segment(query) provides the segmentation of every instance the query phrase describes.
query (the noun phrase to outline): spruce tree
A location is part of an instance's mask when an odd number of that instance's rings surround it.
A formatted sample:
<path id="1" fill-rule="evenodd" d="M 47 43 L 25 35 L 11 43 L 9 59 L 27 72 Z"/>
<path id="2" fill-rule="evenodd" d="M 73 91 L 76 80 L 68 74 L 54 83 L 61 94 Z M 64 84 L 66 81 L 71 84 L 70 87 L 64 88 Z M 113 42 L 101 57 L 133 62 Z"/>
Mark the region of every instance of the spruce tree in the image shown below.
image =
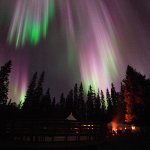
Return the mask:
<path id="1" fill-rule="evenodd" d="M 43 95 L 43 85 L 45 73 L 43 71 L 40 76 L 39 80 L 37 84 L 37 87 L 35 89 L 34 104 L 34 108 L 38 110 L 39 108 L 40 110 L 40 105 Z"/>
<path id="2" fill-rule="evenodd" d="M 67 115 L 69 115 L 72 111 L 73 113 L 74 108 L 73 110 L 73 90 L 70 90 L 67 96 L 66 101 L 66 107 Z"/>
<path id="3" fill-rule="evenodd" d="M 22 107 L 23 110 L 32 110 L 33 107 L 34 109 L 34 103 L 35 95 L 35 91 L 37 79 L 37 72 L 35 72 L 29 85 L 27 91 L 25 98 L 25 100 Z"/>
<path id="4" fill-rule="evenodd" d="M 58 114 L 56 112 L 56 100 L 54 96 L 52 102 L 52 108 L 51 106 L 52 110 L 52 114 L 53 118 L 56 118 Z"/>
<path id="5" fill-rule="evenodd" d="M 59 102 L 60 108 L 60 114 L 61 118 L 67 117 L 66 116 L 66 108 L 65 110 L 66 106 L 66 102 L 63 92 L 60 97 L 60 104 Z"/>
<path id="6" fill-rule="evenodd" d="M 86 103 L 87 109 L 87 119 L 92 120 L 93 120 L 94 112 L 94 106 L 95 98 L 95 94 L 94 90 L 93 90 L 91 85 L 90 84 L 87 96 L 87 105 Z"/>
<path id="7" fill-rule="evenodd" d="M 112 101 L 113 111 L 114 114 L 117 113 L 118 105 L 118 93 L 117 93 L 113 83 L 111 85 L 111 97 Z"/>
<path id="8" fill-rule="evenodd" d="M 99 122 L 100 118 L 100 104 L 101 106 L 100 101 L 101 101 L 100 98 L 100 93 L 99 88 L 96 96 L 95 105 L 95 113 L 94 117 L 95 115 L 95 120 L 98 120 Z"/>
<path id="9" fill-rule="evenodd" d="M 74 94 L 74 100 L 73 98 L 74 103 L 73 107 L 75 116 L 78 117 L 79 113 L 78 115 L 79 111 L 79 107 L 78 94 L 78 87 L 77 82 L 74 87 L 74 92 L 73 90 Z"/>
<path id="10" fill-rule="evenodd" d="M 0 104 L 6 104 L 8 99 L 8 93 L 9 79 L 9 75 L 11 71 L 12 62 L 10 61 L 8 61 L 5 65 L 1 67 L 0 74 Z"/>
<path id="11" fill-rule="evenodd" d="M 119 118 L 120 122 L 124 122 L 125 120 L 125 107 L 124 94 L 124 89 L 122 83 L 121 84 L 121 88 L 118 99 L 118 105 L 117 114 L 119 114 Z"/>
<path id="12" fill-rule="evenodd" d="M 138 72 L 130 66 L 128 66 L 127 69 L 126 73 L 126 77 L 123 81 L 124 95 L 126 107 L 126 110 L 125 121 L 129 123 L 140 123 L 144 122 L 143 120 L 145 116 L 144 111 L 145 97 L 145 91 L 146 85 L 145 87 L 145 82 L 147 82 L 146 78 L 145 80 L 145 75 L 143 75 Z"/>
<path id="13" fill-rule="evenodd" d="M 78 109 L 79 107 L 78 115 L 78 119 L 81 120 L 85 119 L 85 114 L 86 116 L 85 112 L 86 114 L 86 108 L 84 100 L 84 91 L 82 83 L 81 83 L 79 88 L 79 92 L 78 105 L 79 103 Z"/>
<path id="14" fill-rule="evenodd" d="M 45 95 L 44 95 L 40 104 L 41 108 L 44 113 L 45 114 L 49 114 L 51 111 L 51 105 L 52 105 L 50 93 L 50 89 L 48 88 Z"/>
<path id="15" fill-rule="evenodd" d="M 106 94 L 107 106 L 108 104 L 107 109 L 107 117 L 108 121 L 111 121 L 112 120 L 113 110 L 113 106 L 110 93 L 108 89 L 106 90 Z"/>
<path id="16" fill-rule="evenodd" d="M 101 104 L 101 119 L 102 121 L 106 121 L 106 107 L 104 94 L 102 90 L 101 90 L 100 94 L 101 96 L 101 100 L 100 98 L 101 102 L 100 101 Z"/>

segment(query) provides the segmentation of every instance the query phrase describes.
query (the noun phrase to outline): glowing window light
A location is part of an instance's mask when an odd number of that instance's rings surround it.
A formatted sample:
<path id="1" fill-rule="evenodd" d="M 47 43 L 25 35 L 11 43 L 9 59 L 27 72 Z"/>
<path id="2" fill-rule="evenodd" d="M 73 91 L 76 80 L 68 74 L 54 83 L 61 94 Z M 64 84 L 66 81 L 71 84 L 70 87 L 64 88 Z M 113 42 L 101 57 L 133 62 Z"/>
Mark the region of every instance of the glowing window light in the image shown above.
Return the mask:
<path id="1" fill-rule="evenodd" d="M 137 128 L 135 126 L 131 126 L 131 129 L 134 130 Z"/>
<path id="2" fill-rule="evenodd" d="M 81 125 L 85 127 L 88 125 L 83 124 L 85 125 Z"/>

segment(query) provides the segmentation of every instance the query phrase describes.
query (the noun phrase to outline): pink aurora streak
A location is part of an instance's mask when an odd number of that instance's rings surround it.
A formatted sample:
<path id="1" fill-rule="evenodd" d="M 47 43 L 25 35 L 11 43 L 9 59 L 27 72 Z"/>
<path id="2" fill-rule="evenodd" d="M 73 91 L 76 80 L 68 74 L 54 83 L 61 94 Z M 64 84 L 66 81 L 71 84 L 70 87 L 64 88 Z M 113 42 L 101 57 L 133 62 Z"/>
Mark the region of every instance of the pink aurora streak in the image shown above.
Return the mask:
<path id="1" fill-rule="evenodd" d="M 73 1 L 65 0 L 62 6 L 60 6 L 63 12 L 62 13 L 64 16 L 64 25 L 67 33 L 69 33 L 69 38 L 67 35 L 67 41 L 70 41 L 70 39 L 74 42 L 77 48 L 78 57 L 80 68 L 81 78 L 83 82 L 86 89 L 87 90 L 90 83 L 94 88 L 95 91 L 99 88 L 105 91 L 109 87 L 111 82 L 118 76 L 118 67 L 117 60 L 121 63 L 120 56 L 116 39 L 115 31 L 113 21 L 109 12 L 103 0 L 92 0 Z"/>

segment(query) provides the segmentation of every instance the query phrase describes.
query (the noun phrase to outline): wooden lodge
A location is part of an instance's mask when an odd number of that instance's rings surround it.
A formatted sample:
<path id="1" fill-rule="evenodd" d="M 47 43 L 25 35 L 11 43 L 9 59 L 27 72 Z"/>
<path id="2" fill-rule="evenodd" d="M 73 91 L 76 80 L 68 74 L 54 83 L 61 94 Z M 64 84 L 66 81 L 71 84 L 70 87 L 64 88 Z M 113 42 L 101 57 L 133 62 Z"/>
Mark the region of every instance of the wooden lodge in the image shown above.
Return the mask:
<path id="1" fill-rule="evenodd" d="M 0 141 L 20 142 L 39 143 L 50 143 L 57 142 L 62 141 L 60 142 L 77 141 L 93 141 L 98 140 L 102 138 L 104 138 L 106 131 L 106 127 L 104 124 L 97 122 L 81 122 L 74 120 L 75 121 L 70 120 L 66 120 L 60 121 L 62 120 L 56 120 L 36 119 L 20 119 L 18 120 L 2 120 L 4 121 L 0 123 Z"/>

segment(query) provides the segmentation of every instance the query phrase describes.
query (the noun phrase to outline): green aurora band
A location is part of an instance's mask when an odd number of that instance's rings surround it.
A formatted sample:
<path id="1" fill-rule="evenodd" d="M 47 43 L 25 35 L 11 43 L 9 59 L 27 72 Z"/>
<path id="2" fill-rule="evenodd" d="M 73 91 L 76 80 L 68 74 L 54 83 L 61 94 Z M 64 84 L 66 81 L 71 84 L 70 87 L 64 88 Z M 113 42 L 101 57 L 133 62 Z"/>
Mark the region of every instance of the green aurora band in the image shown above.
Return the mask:
<path id="1" fill-rule="evenodd" d="M 46 38 L 49 22 L 51 22 L 54 16 L 55 12 L 55 4 L 54 0 L 34 0 L 30 1 L 22 0 L 18 0 L 17 2 L 15 11 L 14 16 L 11 23 L 11 27 L 9 33 L 9 37 L 8 39 L 10 43 L 14 42 L 16 43 L 16 47 L 24 46 L 26 42 L 28 42 L 34 46 L 38 44 L 41 38 Z"/>

